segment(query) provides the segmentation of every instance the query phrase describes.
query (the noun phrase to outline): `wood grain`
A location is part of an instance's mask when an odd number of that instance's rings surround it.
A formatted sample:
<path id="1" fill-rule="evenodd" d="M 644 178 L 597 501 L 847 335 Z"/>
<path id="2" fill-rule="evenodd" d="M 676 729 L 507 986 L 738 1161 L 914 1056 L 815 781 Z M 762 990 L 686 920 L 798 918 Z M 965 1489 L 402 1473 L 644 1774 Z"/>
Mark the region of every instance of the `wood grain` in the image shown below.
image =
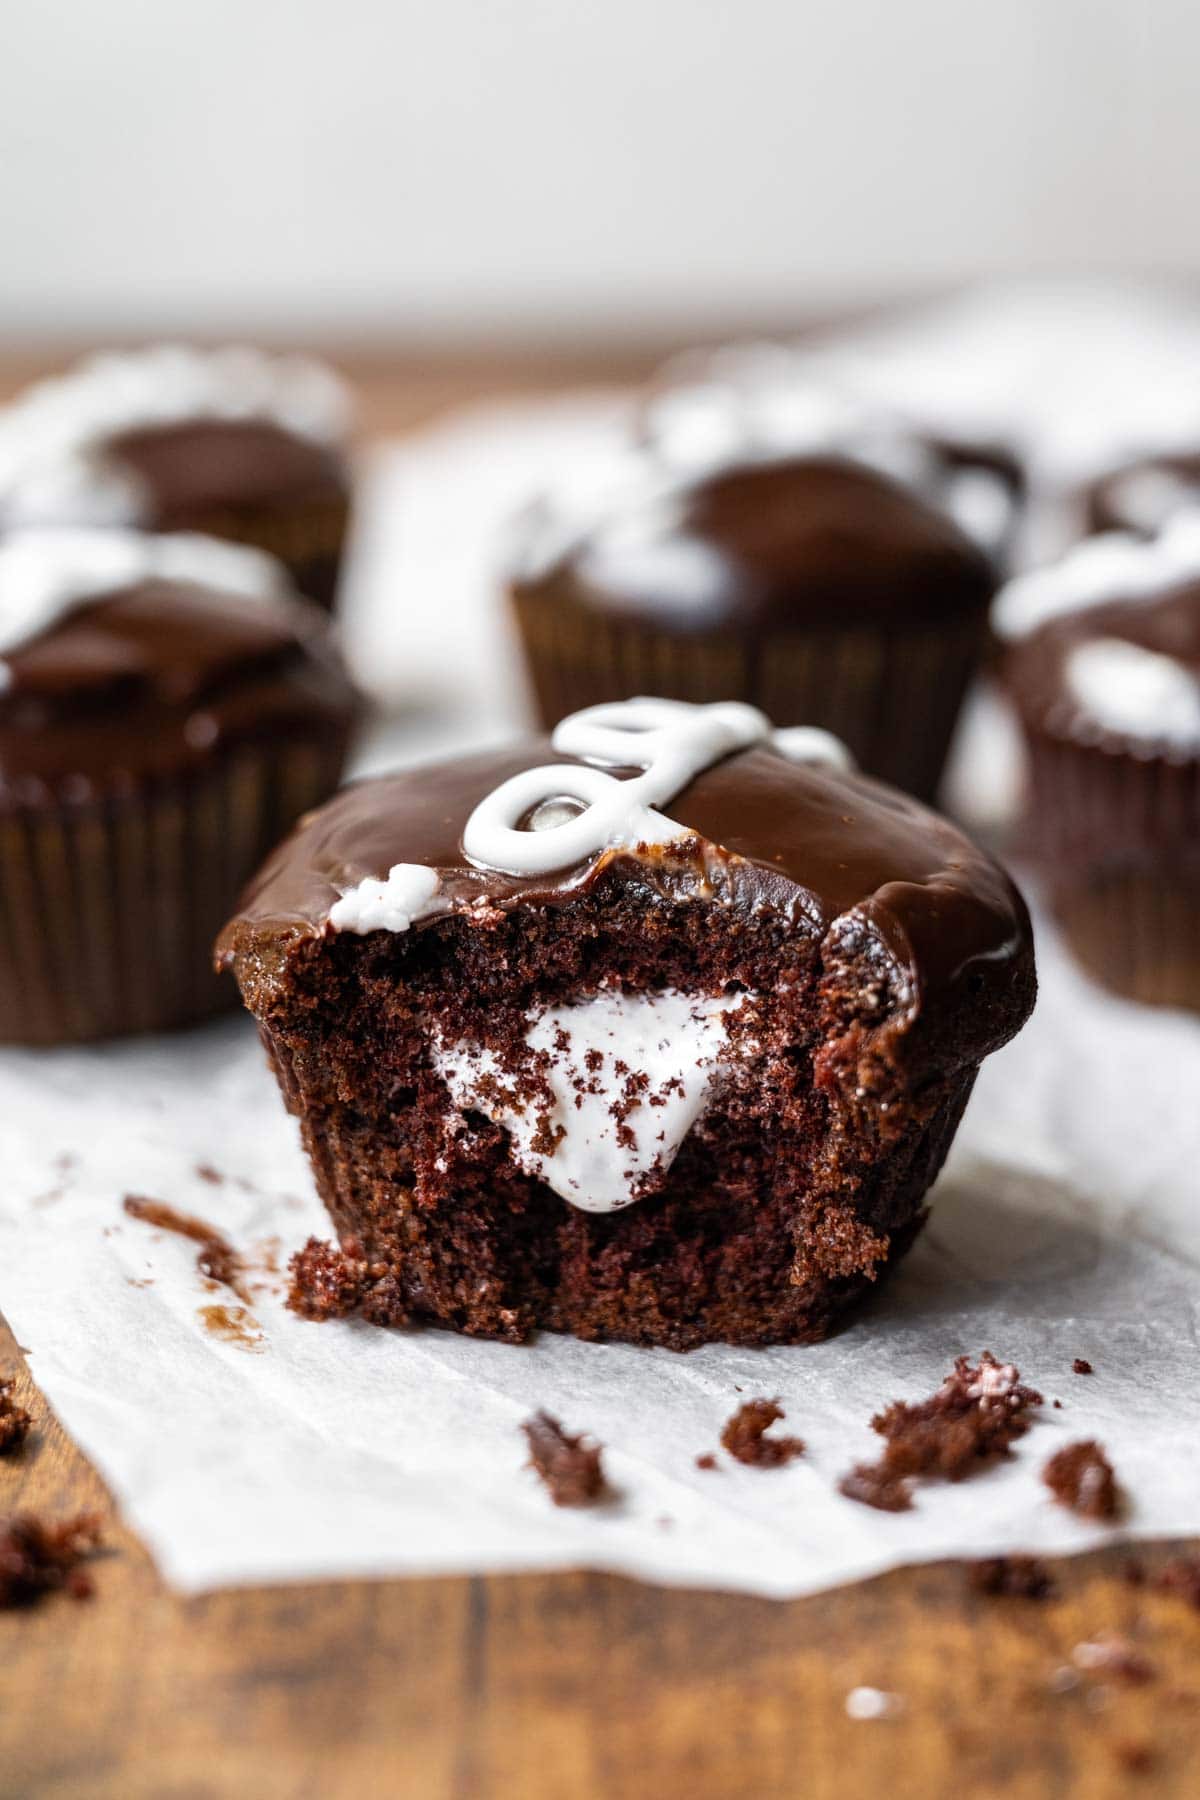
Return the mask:
<path id="1" fill-rule="evenodd" d="M 913 1800 L 1003 1795 L 1009 1800 L 1099 1800 L 1200 1794 L 1200 1611 L 1123 1579 L 1129 1553 L 1114 1549 L 1056 1565 L 1060 1594 L 1045 1605 L 975 1595 L 960 1565 L 927 1566 L 788 1605 L 714 1594 L 664 1591 L 597 1575 L 344 1584 L 228 1592 L 189 1602 L 172 1597 L 112 1508 L 99 1479 L 59 1429 L 0 1322 L 0 1374 L 15 1370 L 39 1424 L 25 1456 L 0 1461 L 0 1516 L 26 1507 L 56 1517 L 96 1505 L 106 1510 L 109 1551 L 95 1566 L 96 1598 L 84 1604 L 57 1598 L 30 1614 L 0 1614 L 0 1796 L 183 1800 L 226 1795 L 415 1800 L 724 1800 L 730 1796 Z M 362 387 L 368 431 L 401 430 L 473 398 L 636 376 L 642 363 L 583 357 L 553 366 L 480 358 L 348 360 Z M 1087 1678 L 1065 1693 L 1053 1685 L 1076 1645 L 1108 1631 L 1131 1637 L 1154 1667 L 1144 1686 Z M 865 1684 L 899 1696 L 899 1715 L 870 1723 L 847 1718 L 845 1696 Z M 0 392 L 47 363 L 34 357 L 0 370 Z M 1168 1554 L 1158 1546 L 1138 1553 L 1151 1568 Z"/>
<path id="2" fill-rule="evenodd" d="M 0 1795 L 147 1798 L 410 1795 L 419 1800 L 546 1800 L 753 1796 L 1003 1796 L 1097 1800 L 1137 1793 L 1195 1796 L 1200 1775 L 1200 1612 L 1122 1578 L 1128 1555 L 1116 1549 L 1057 1565 L 1060 1595 L 1046 1604 L 976 1596 L 959 1565 L 928 1566 L 789 1605 L 732 1596 L 665 1591 L 599 1575 L 365 1583 L 238 1591 L 183 1602 L 165 1590 L 143 1550 L 113 1515 L 101 1485 L 22 1374 L 22 1391 L 39 1416 L 38 1435 L 23 1459 L 0 1462 L 0 1514 L 28 1507 L 56 1517 L 81 1506 L 105 1508 L 110 1551 L 94 1565 L 96 1596 L 88 1603 L 55 1598 L 33 1613 L 0 1615 Z M 1052 1686 L 1076 1645 L 1110 1630 L 1130 1638 L 1155 1668 L 1144 1686 L 1087 1678 L 1066 1694 Z M 876 1723 L 847 1719 L 844 1698 L 860 1684 L 897 1694 L 903 1711 Z M 0 1333 L 0 1370 L 21 1366 L 11 1339 Z M 1146 1754 L 1150 1767 L 1133 1773 L 1125 1758 Z M 1138 1552 L 1153 1567 L 1163 1550 Z"/>

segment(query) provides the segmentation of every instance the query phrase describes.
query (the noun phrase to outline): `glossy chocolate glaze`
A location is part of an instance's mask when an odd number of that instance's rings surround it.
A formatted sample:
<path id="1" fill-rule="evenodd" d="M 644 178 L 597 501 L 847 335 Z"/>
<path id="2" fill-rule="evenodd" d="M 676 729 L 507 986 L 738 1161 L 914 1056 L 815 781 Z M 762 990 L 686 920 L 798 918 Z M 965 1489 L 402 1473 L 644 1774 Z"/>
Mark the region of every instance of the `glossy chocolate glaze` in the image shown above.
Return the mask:
<path id="1" fill-rule="evenodd" d="M 625 556 L 626 575 L 608 552 L 610 520 L 591 527 L 543 575 L 514 583 L 520 593 L 553 593 L 587 609 L 612 612 L 680 632 L 735 626 L 747 630 L 785 625 L 845 629 L 859 622 L 904 624 L 984 611 L 995 583 L 989 562 L 948 517 L 900 484 L 859 464 L 836 457 L 811 456 L 740 464 L 682 485 L 672 503 L 638 540 L 636 562 Z M 680 544 L 702 551 L 708 572 L 693 601 L 672 575 Z M 621 520 L 637 516 L 636 504 L 622 511 Z"/>
<path id="2" fill-rule="evenodd" d="M 153 528 L 162 530 L 185 529 L 195 517 L 228 509 L 264 509 L 346 497 L 349 488 L 342 458 L 327 445 L 293 433 L 270 421 L 248 420 L 203 420 L 141 429 L 109 439 L 105 452 L 110 460 L 134 474 L 149 503 Z"/>
<path id="3" fill-rule="evenodd" d="M 1023 718 L 1036 729 L 1064 737 L 1085 736 L 1089 742 L 1103 741 L 1116 750 L 1129 745 L 1117 733 L 1105 733 L 1089 720 L 1072 692 L 1067 676 L 1068 659 L 1076 648 L 1100 638 L 1113 638 L 1171 658 L 1190 671 L 1200 685 L 1200 582 L 1197 578 L 1167 587 L 1154 599 L 1114 600 L 1063 615 L 1050 621 L 1011 647 L 1006 664 L 1010 689 Z M 1152 721 L 1148 721 L 1147 740 L 1153 741 Z"/>
<path id="4" fill-rule="evenodd" d="M 834 955 L 883 956 L 889 976 L 897 976 L 911 1022 L 926 1013 L 961 1022 L 961 1051 L 980 1056 L 1017 1030 L 1033 1001 L 1031 928 L 1023 901 L 1004 872 L 949 823 L 893 790 L 866 779 L 793 764 L 772 749 L 756 748 L 732 755 L 703 772 L 662 810 L 695 834 L 688 840 L 635 853 L 612 851 L 556 875 L 525 878 L 476 869 L 465 861 L 461 835 L 475 804 L 513 774 L 546 763 L 563 763 L 544 738 L 521 745 L 352 785 L 304 822 L 266 865 L 217 945 L 222 965 L 251 956 L 261 978 L 273 965 L 282 980 L 289 950 L 326 932 L 330 905 L 364 877 L 382 878 L 396 862 L 418 863 L 439 871 L 443 896 L 455 910 L 475 905 L 484 921 L 491 908 L 560 904 L 608 874 L 679 898 L 702 896 L 751 912 L 769 908 Z M 437 929 L 437 917 L 415 924 L 414 931 Z"/>
<path id="5" fill-rule="evenodd" d="M 97 596 L 3 658 L 9 681 L 0 691 L 0 807 L 54 793 L 79 801 L 159 771 L 175 773 L 202 762 L 220 745 L 300 734 L 310 737 L 319 720 L 341 733 L 355 706 L 354 694 L 332 647 L 324 614 L 300 599 L 253 601 L 190 584 L 153 581 Z"/>

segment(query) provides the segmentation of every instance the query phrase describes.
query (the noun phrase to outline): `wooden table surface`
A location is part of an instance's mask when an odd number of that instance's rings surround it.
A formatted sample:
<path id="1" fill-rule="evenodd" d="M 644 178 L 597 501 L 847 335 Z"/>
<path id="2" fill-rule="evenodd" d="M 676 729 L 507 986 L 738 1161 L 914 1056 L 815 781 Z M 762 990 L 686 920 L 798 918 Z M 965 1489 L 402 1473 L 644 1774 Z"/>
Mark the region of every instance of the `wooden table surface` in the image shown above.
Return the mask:
<path id="1" fill-rule="evenodd" d="M 56 1518 L 86 1507 L 104 1510 L 109 1551 L 94 1566 L 96 1595 L 89 1603 L 57 1598 L 29 1614 L 0 1614 L 0 1796 L 118 1796 L 122 1800 L 197 1800 L 203 1796 L 413 1797 L 417 1800 L 594 1800 L 652 1795 L 658 1800 L 886 1795 L 892 1800 L 1001 1795 L 1065 1800 L 1200 1794 L 1200 1610 L 1124 1578 L 1130 1553 L 1115 1548 L 1054 1565 L 1058 1596 L 1042 1603 L 976 1595 L 960 1564 L 927 1566 L 791 1604 L 656 1589 L 601 1575 L 424 1580 L 245 1590 L 185 1602 L 172 1596 L 115 1512 L 99 1478 L 60 1430 L 0 1321 L 0 1377 L 15 1370 L 38 1427 L 24 1456 L 0 1460 L 0 1516 L 25 1508 Z M 355 358 L 368 430 L 404 429 L 466 400 L 636 374 L 644 360 L 455 358 Z M 1149 1681 L 1070 1675 L 1074 1648 L 1108 1632 L 1130 1640 L 1152 1667 Z M 894 1717 L 858 1722 L 845 1714 L 847 1692 L 865 1684 L 897 1696 Z M 42 363 L 32 358 L 0 368 L 0 392 Z M 1156 1546 L 1137 1553 L 1151 1570 L 1179 1547 Z"/>

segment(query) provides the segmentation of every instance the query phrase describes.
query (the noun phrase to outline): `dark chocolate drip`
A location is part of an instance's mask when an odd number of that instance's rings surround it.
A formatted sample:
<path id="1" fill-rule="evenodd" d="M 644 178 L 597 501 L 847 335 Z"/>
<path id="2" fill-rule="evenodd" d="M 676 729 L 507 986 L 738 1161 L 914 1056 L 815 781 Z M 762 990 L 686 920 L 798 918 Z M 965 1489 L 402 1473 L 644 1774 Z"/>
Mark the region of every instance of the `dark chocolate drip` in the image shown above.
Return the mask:
<path id="1" fill-rule="evenodd" d="M 348 487 L 341 457 L 329 446 L 291 432 L 271 421 L 251 420 L 198 420 L 164 426 L 142 427 L 111 438 L 106 444 L 107 457 L 132 472 L 145 492 L 152 511 L 148 523 L 163 530 L 186 528 L 194 517 L 230 509 L 265 509 L 344 495 Z"/>
<path id="2" fill-rule="evenodd" d="M 1032 983 L 1031 929 L 1024 903 L 1003 871 L 949 823 L 896 791 L 860 777 L 792 764 L 772 749 L 756 748 L 733 755 L 703 772 L 662 809 L 695 836 L 664 847 L 602 854 L 588 863 L 548 876 L 520 877 L 477 869 L 466 862 L 460 844 L 466 821 L 477 803 L 512 774 L 560 761 L 545 738 L 524 745 L 351 785 L 312 818 L 269 860 L 218 946 L 224 963 L 246 950 L 323 934 L 332 902 L 365 877 L 383 878 L 395 862 L 417 863 L 438 870 L 442 896 L 451 906 L 506 909 L 518 904 L 558 904 L 608 874 L 678 896 L 710 895 L 750 913 L 770 908 L 797 930 L 848 950 L 874 944 L 897 976 L 914 1018 L 928 1002 L 963 1009 L 985 1037 L 989 1017 L 1009 1016 L 1012 982 Z M 435 918 L 413 928 L 437 928 Z"/>
<path id="3" fill-rule="evenodd" d="M 339 730 L 355 701 L 334 651 L 323 614 L 307 603 L 291 599 L 254 600 L 184 583 L 153 581 L 94 598 L 3 658 L 10 680 L 0 692 L 0 801 L 68 781 L 77 796 L 106 789 L 128 775 L 143 775 L 204 758 L 216 744 L 312 731 L 314 720 L 324 717 Z"/>
<path id="4" fill-rule="evenodd" d="M 557 591 L 578 605 L 644 619 L 663 629 L 690 630 L 795 623 L 842 629 L 857 622 L 912 622 L 983 610 L 995 584 L 989 561 L 945 514 L 896 481 L 854 462 L 827 455 L 741 464 L 688 483 L 638 538 L 636 560 L 625 552 L 629 532 L 622 528 L 620 555 L 610 553 L 606 523 L 593 527 L 543 576 L 516 584 L 525 591 Z M 694 602 L 679 588 L 679 546 L 705 554 L 709 570 Z M 636 502 L 621 513 L 623 523 L 638 517 Z"/>

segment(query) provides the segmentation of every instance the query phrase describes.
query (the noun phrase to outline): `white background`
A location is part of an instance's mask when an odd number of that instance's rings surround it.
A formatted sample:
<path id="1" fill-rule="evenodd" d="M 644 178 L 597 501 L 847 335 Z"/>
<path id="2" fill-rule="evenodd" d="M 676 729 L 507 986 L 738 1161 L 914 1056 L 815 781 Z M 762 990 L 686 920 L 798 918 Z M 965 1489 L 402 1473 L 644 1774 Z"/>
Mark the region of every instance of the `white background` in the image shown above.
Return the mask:
<path id="1" fill-rule="evenodd" d="M 1082 265 L 1194 272 L 1200 262 L 1200 124 L 1195 100 L 1200 8 L 1180 0 L 848 0 L 128 0 L 0 0 L 0 338 L 31 339 L 59 332 L 261 325 L 282 331 L 348 330 L 393 337 L 607 333 L 789 316 L 983 273 Z"/>

